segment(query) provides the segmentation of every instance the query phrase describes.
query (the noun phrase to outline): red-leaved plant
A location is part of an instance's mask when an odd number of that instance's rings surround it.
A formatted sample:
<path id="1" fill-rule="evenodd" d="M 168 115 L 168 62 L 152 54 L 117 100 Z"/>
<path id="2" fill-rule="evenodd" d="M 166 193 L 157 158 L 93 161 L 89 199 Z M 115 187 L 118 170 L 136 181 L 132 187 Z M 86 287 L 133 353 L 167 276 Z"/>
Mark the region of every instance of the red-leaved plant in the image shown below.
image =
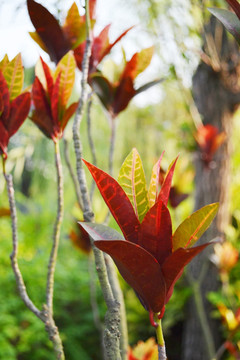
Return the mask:
<path id="1" fill-rule="evenodd" d="M 217 203 L 205 206 L 188 217 L 176 230 L 173 234 L 170 214 L 167 206 L 173 174 L 177 159 L 170 166 L 160 190 L 158 192 L 160 164 L 162 156 L 153 168 L 149 189 L 146 188 L 146 182 L 141 160 L 137 150 L 133 149 L 124 162 L 121 168 L 118 182 L 109 175 L 96 167 L 85 161 L 100 191 L 102 196 L 122 231 L 124 237 L 116 231 L 101 224 L 87 223 L 81 222 L 81 226 L 86 230 L 93 239 L 96 247 L 107 253 L 112 257 L 122 276 L 135 291 L 144 308 L 149 311 L 152 324 L 154 325 L 153 314 L 159 318 L 163 316 L 165 305 L 170 299 L 175 284 L 182 274 L 185 266 L 199 253 L 211 243 L 204 244 L 196 247 L 192 247 L 211 223 L 216 214 L 218 207 Z"/>
<path id="2" fill-rule="evenodd" d="M 36 67 L 36 76 L 32 88 L 32 93 L 34 108 L 30 119 L 40 128 L 45 135 L 55 141 L 61 138 L 65 127 L 69 120 L 76 110 L 78 106 L 77 102 L 73 103 L 68 107 L 67 107 L 69 99 L 71 95 L 74 84 L 75 76 L 75 62 L 72 50 L 64 56 L 58 64 L 54 74 L 52 74 L 51 70 L 45 62 L 41 58 Z"/>
<path id="3" fill-rule="evenodd" d="M 206 124 L 208 125 L 203 125 L 199 126 L 195 135 L 195 138 L 200 150 L 201 154 L 201 158 L 205 165 L 208 166 L 209 164 L 213 159 L 214 154 L 215 154 L 218 149 L 223 143 L 226 138 L 226 134 L 223 132 L 219 132 L 218 128 L 210 124 Z"/>
<path id="4" fill-rule="evenodd" d="M 33 0 L 27 0 L 28 10 L 30 18 L 36 30 L 35 32 L 30 32 L 30 35 L 33 39 L 44 51 L 48 53 L 52 61 L 58 63 L 63 56 L 70 50 L 73 49 L 78 68 L 82 71 L 82 64 L 86 42 L 86 22 L 85 15 L 81 16 L 75 1 L 68 11 L 64 24 L 61 26 L 56 18 L 43 6 Z M 109 54 L 111 50 L 127 33 L 132 27 L 131 27 L 126 30 L 112 43 L 110 43 L 109 38 L 110 23 L 97 36 L 93 36 L 89 66 L 89 73 L 95 72 L 99 64 L 105 56 Z M 96 0 L 90 0 L 89 5 L 91 25 L 94 29 L 96 6 Z"/>
<path id="5" fill-rule="evenodd" d="M 62 27 L 56 18 L 42 5 L 32 0 L 27 0 L 28 12 L 31 20 L 36 30 L 35 32 L 30 32 L 30 35 L 33 39 L 44 51 L 48 53 L 52 61 L 58 63 L 63 56 L 70 50 L 76 48 L 80 43 L 84 42 L 86 35 L 86 31 L 85 16 L 80 16 L 76 3 L 74 2 L 67 14 L 64 25 Z M 89 3 L 90 17 L 92 25 L 95 23 L 95 16 L 96 0 L 90 0 Z"/>
<path id="6" fill-rule="evenodd" d="M 10 62 L 6 54 L 0 64 L 0 154 L 5 160 L 7 157 L 7 148 L 10 137 L 14 135 L 27 117 L 29 112 L 31 99 L 29 91 L 21 93 L 22 91 L 24 76 L 21 55 L 19 54 Z"/>
<path id="7" fill-rule="evenodd" d="M 163 80 L 159 79 L 149 82 L 142 86 L 138 88 L 135 87 L 135 81 L 136 77 L 146 69 L 149 65 L 151 61 L 153 54 L 153 47 L 151 47 L 134 54 L 130 60 L 126 62 L 123 70 L 119 77 L 112 82 L 109 80 L 100 72 L 93 73 L 90 78 L 90 83 L 103 105 L 110 114 L 113 120 L 121 111 L 125 110 L 132 98 L 138 94 L 157 84 Z"/>

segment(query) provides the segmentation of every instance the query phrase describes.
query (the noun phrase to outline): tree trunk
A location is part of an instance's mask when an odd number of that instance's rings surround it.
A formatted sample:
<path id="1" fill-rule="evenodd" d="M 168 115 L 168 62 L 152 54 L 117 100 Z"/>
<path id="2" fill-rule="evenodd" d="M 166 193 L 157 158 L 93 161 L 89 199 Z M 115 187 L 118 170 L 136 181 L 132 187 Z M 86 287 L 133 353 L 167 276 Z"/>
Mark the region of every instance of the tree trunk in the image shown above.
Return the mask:
<path id="1" fill-rule="evenodd" d="M 227 38 L 225 33 L 221 28 L 222 46 L 218 54 L 219 64 L 215 67 L 203 62 L 199 65 L 193 78 L 193 96 L 204 125 L 209 124 L 216 126 L 219 130 L 226 132 L 226 140 L 218 150 L 209 166 L 204 165 L 200 151 L 197 151 L 195 158 L 195 167 L 196 171 L 195 182 L 195 210 L 214 202 L 220 202 L 218 214 L 210 229 L 203 235 L 198 244 L 207 242 L 217 237 L 224 239 L 224 232 L 230 219 L 229 204 L 230 165 L 231 143 L 231 136 L 233 123 L 232 118 L 240 99 L 239 90 L 237 86 L 238 68 L 234 61 L 239 55 L 235 44 Z M 206 297 L 209 292 L 219 289 L 218 271 L 209 259 L 209 254 L 214 251 L 211 245 L 207 250 L 196 257 L 187 270 L 191 279 L 190 283 L 197 285 L 198 292 L 196 296 L 202 307 L 196 301 L 196 297 L 191 299 L 187 307 L 183 338 L 183 360 L 211 360 L 220 343 L 220 326 L 211 317 L 211 306 Z M 214 40 L 221 26 L 213 17 L 205 31 Z M 206 40 L 203 50 L 206 52 Z M 213 337 L 209 336 L 208 329 Z M 203 308 L 205 313 L 201 313 Z M 204 317 L 206 314 L 206 323 Z"/>

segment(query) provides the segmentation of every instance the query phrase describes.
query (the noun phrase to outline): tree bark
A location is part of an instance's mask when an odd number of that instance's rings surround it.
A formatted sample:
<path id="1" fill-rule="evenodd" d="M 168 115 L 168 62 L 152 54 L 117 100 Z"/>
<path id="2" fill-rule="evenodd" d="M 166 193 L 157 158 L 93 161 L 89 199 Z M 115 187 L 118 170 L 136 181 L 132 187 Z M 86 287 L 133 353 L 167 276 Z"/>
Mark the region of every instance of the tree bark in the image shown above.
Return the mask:
<path id="1" fill-rule="evenodd" d="M 205 205 L 215 202 L 220 202 L 218 214 L 216 218 L 208 231 L 203 235 L 198 244 L 207 242 L 217 237 L 221 237 L 224 241 L 224 232 L 230 219 L 229 202 L 231 137 L 233 122 L 233 115 L 239 103 L 239 90 L 237 85 L 238 73 L 239 70 L 235 62 L 239 58 L 238 50 L 232 38 L 230 42 L 223 29 L 221 29 L 222 39 L 220 52 L 217 54 L 220 61 L 217 67 L 201 62 L 199 65 L 193 78 L 193 97 L 200 114 L 201 114 L 204 125 L 209 124 L 216 126 L 219 130 L 226 132 L 226 140 L 216 153 L 212 161 L 207 168 L 202 159 L 200 149 L 195 155 L 195 168 L 196 172 L 195 181 L 195 211 Z M 183 338 L 183 360 L 208 360 L 212 359 L 212 351 L 215 351 L 220 344 L 220 327 L 218 323 L 211 318 L 211 306 L 206 297 L 210 291 L 215 291 L 219 288 L 218 273 L 217 269 L 209 259 L 210 252 L 213 252 L 213 247 L 209 247 L 208 250 L 200 254 L 191 264 L 187 270 L 193 283 L 198 282 L 200 298 L 207 317 L 207 322 L 212 335 L 213 347 L 211 352 L 211 345 L 207 343 L 208 339 L 201 323 L 200 318 L 202 315 L 196 307 L 196 299 L 191 299 L 187 307 Z M 212 39 L 216 39 L 216 33 L 221 25 L 212 18 L 204 33 Z M 206 40 L 203 49 L 206 53 Z"/>

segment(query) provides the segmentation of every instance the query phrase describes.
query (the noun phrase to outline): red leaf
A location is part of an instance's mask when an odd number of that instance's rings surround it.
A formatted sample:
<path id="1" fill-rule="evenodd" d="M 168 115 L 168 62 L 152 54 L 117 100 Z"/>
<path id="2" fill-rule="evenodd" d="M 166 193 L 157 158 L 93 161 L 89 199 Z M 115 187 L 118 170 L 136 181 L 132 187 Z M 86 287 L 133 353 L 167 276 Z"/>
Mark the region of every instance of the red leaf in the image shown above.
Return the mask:
<path id="1" fill-rule="evenodd" d="M 138 59 L 138 53 L 135 53 L 129 61 L 127 62 L 121 77 L 121 80 L 128 78 L 131 78 L 133 82 L 134 78 L 135 79 L 137 67 Z"/>
<path id="2" fill-rule="evenodd" d="M 7 129 L 10 137 L 15 134 L 24 121 L 27 117 L 30 109 L 31 97 L 30 93 L 28 92 L 27 92 L 20 95 L 14 99 L 11 103 L 10 115 L 9 116 L 7 125 Z"/>
<path id="3" fill-rule="evenodd" d="M 77 65 L 78 69 L 82 71 L 82 63 L 85 49 L 86 43 L 86 41 L 85 41 L 79 45 L 74 51 L 74 55 Z M 90 60 L 91 62 L 91 57 Z"/>
<path id="4" fill-rule="evenodd" d="M 35 78 L 34 82 L 32 86 L 32 91 L 33 101 L 36 111 L 42 113 L 46 113 L 50 118 L 51 116 L 51 110 L 47 99 L 45 90 L 44 90 L 43 86 L 37 76 Z"/>
<path id="5" fill-rule="evenodd" d="M 89 12 L 90 18 L 91 20 L 95 20 L 96 18 L 96 6 L 97 0 L 89 0 Z"/>
<path id="6" fill-rule="evenodd" d="M 173 163 L 167 174 L 165 178 L 159 194 L 158 197 L 158 201 L 162 201 L 166 207 L 168 202 L 171 186 L 172 184 L 172 180 L 176 164 L 178 157 L 177 157 Z"/>
<path id="7" fill-rule="evenodd" d="M 83 160 L 87 166 L 93 177 L 98 187 L 101 194 L 113 216 L 120 227 L 124 235 L 125 239 L 131 242 L 136 243 L 138 242 L 138 232 L 140 225 L 139 221 L 137 218 L 131 203 L 123 190 L 116 180 L 106 173 L 84 160 Z"/>
<path id="8" fill-rule="evenodd" d="M 170 190 L 169 199 L 171 207 L 175 208 L 183 201 L 187 198 L 188 198 L 189 194 L 180 192 L 175 186 L 172 186 Z"/>
<path id="9" fill-rule="evenodd" d="M 70 49 L 70 42 L 66 39 L 61 27 L 56 19 L 45 7 L 38 3 L 33 0 L 27 0 L 28 11 L 32 22 L 38 34 L 42 40 L 48 50 L 51 60 L 57 63 Z"/>
<path id="10" fill-rule="evenodd" d="M 131 99 L 135 96 L 136 92 L 134 88 L 134 85 L 132 80 L 131 77 L 123 77 L 119 85 L 116 90 L 115 96 L 114 97 L 115 99 L 112 106 L 113 108 L 113 112 L 115 116 L 122 111 L 127 107 Z"/>
<path id="11" fill-rule="evenodd" d="M 53 121 L 54 124 L 58 126 L 59 126 L 59 91 L 61 75 L 61 71 L 58 75 L 53 88 L 51 99 L 51 110 Z"/>
<path id="12" fill-rule="evenodd" d="M 48 66 L 43 60 L 41 57 L 40 58 L 42 65 L 46 80 L 48 93 L 49 94 L 49 98 L 51 98 L 53 89 L 53 78 L 50 70 Z"/>
<path id="13" fill-rule="evenodd" d="M 108 54 L 109 54 L 112 48 L 127 34 L 134 26 L 131 26 L 131 27 L 127 29 L 112 43 L 111 43 L 106 47 L 105 48 L 103 52 L 102 53 L 101 57 L 99 58 L 99 62 Z"/>
<path id="14" fill-rule="evenodd" d="M 197 255 L 209 245 L 212 243 L 208 243 L 192 248 L 185 249 L 181 248 L 180 248 L 173 252 L 171 256 L 169 256 L 163 264 L 162 267 L 162 273 L 163 273 L 166 284 L 166 303 L 168 302 L 172 294 L 174 286 L 177 280 L 179 279 L 183 272 L 184 266 L 186 265 Z"/>
<path id="15" fill-rule="evenodd" d="M 160 312 L 164 306 L 165 296 L 165 283 L 160 266 L 154 257 L 144 249 L 137 245 L 124 240 L 100 240 L 95 242 L 96 247 L 107 253 L 112 257 L 118 268 L 120 273 L 125 280 L 140 296 L 147 308 L 156 313 Z"/>
<path id="16" fill-rule="evenodd" d="M 64 113 L 61 123 L 62 130 L 64 130 L 68 122 L 73 115 L 76 111 L 78 107 L 79 102 L 74 102 L 76 103 L 73 103 L 68 107 Z"/>
<path id="17" fill-rule="evenodd" d="M 101 55 L 105 52 L 103 52 L 109 45 L 109 36 L 108 38 L 109 30 L 111 25 L 109 24 L 102 30 L 98 36 L 93 39 L 92 50 L 92 56 L 91 54 L 93 64 L 92 65 L 95 69 L 104 56 Z"/>
<path id="18" fill-rule="evenodd" d="M 8 88 L 7 83 L 1 71 L 0 72 L 0 95 L 1 93 L 3 111 L 2 112 L 1 117 L 3 120 L 3 121 L 8 118 L 10 109 L 10 97 Z"/>
<path id="19" fill-rule="evenodd" d="M 7 131 L 4 125 L 0 119 L 0 154 L 3 154 L 6 159 L 7 155 L 7 147 L 9 139 L 9 136 Z"/>
<path id="20" fill-rule="evenodd" d="M 55 137 L 52 121 L 51 117 L 45 112 L 34 110 L 30 118 L 39 128 L 46 136 L 53 139 L 54 141 Z"/>
<path id="21" fill-rule="evenodd" d="M 172 254 L 172 240 L 171 242 L 172 234 L 172 227 L 170 214 L 166 206 L 160 200 L 148 211 L 141 224 L 139 238 L 139 245 L 141 246 L 155 257 L 159 263 L 161 265 L 168 256 Z"/>

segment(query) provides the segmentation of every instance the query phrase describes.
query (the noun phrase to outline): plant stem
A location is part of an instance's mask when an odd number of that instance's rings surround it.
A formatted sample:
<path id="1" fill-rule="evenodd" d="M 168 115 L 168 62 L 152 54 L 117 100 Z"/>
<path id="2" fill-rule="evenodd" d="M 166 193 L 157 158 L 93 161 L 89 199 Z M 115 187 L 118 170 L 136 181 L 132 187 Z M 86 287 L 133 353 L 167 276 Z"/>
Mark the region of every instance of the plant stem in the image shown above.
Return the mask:
<path id="1" fill-rule="evenodd" d="M 57 173 L 58 193 L 58 202 L 57 215 L 54 226 L 53 243 L 48 266 L 47 284 L 46 295 L 46 303 L 51 315 L 53 312 L 53 303 L 54 281 L 54 277 L 56 265 L 57 255 L 58 251 L 60 234 L 60 230 L 63 218 L 63 173 L 60 154 L 59 145 L 59 140 L 54 143 L 55 147 L 55 161 Z"/>
<path id="2" fill-rule="evenodd" d="M 81 195 L 78 184 L 78 180 L 75 174 L 70 160 L 69 153 L 68 143 L 67 139 L 64 138 L 64 153 L 65 159 L 70 175 L 71 179 L 72 179 L 75 191 L 77 198 L 78 204 L 81 210 L 83 208 L 82 202 Z"/>
<path id="3" fill-rule="evenodd" d="M 37 308 L 31 300 L 27 292 L 25 284 L 20 270 L 18 264 L 17 255 L 18 257 L 18 245 L 17 222 L 17 216 L 12 177 L 12 175 L 7 175 L 5 171 L 5 165 L 3 168 L 4 176 L 6 181 L 8 194 L 9 203 L 11 215 L 12 227 L 12 234 L 13 250 L 10 256 L 11 262 L 17 285 L 20 296 L 27 308 L 41 320 L 45 325 L 46 331 L 48 332 L 49 338 L 52 341 L 57 360 L 65 360 L 62 343 L 58 331 L 58 329 L 55 324 L 52 315 L 45 304 L 42 311 Z"/>
<path id="4" fill-rule="evenodd" d="M 97 160 L 96 151 L 92 136 L 92 133 L 91 128 L 92 130 L 91 121 L 91 115 L 92 97 L 93 93 L 92 93 L 88 95 L 87 113 L 87 126 L 88 140 L 92 157 L 92 161 L 93 165 L 97 166 Z M 90 197 L 91 201 L 92 201 L 94 190 L 96 185 L 94 180 L 92 183 L 92 184 L 90 192 Z"/>
<path id="5" fill-rule="evenodd" d="M 98 306 L 96 296 L 96 287 L 95 280 L 94 261 L 93 254 L 91 253 L 89 254 L 88 263 L 88 270 L 90 281 L 89 279 L 90 294 L 90 298 L 93 315 L 93 319 L 96 327 L 101 333 L 102 331 L 102 326 L 100 318 Z"/>
<path id="6" fill-rule="evenodd" d="M 154 319 L 157 325 L 156 330 L 156 335 L 158 347 L 158 360 L 167 360 L 165 344 L 163 335 L 162 328 L 161 319 L 158 318 L 158 314 L 154 314 Z"/>
<path id="7" fill-rule="evenodd" d="M 76 160 L 77 175 L 83 203 L 83 211 L 84 221 L 94 221 L 94 215 L 92 211 L 88 193 L 85 172 L 82 163 L 82 145 L 79 133 L 81 123 L 87 98 L 87 90 L 86 92 L 90 56 L 91 52 L 90 26 L 89 11 L 89 2 L 86 0 L 85 4 L 86 14 L 86 29 L 87 37 L 83 60 L 81 86 L 82 90 L 78 109 L 74 120 L 73 129 L 73 137 Z M 120 360 L 119 341 L 119 331 L 118 327 L 119 323 L 119 304 L 114 299 L 108 279 L 103 253 L 93 245 L 94 257 L 100 284 L 107 307 L 107 311 L 105 317 L 104 344 L 105 349 L 105 360 Z"/>
<path id="8" fill-rule="evenodd" d="M 5 171 L 5 166 L 3 169 L 5 180 L 6 180 L 8 196 L 9 204 L 11 215 L 12 239 L 13 249 L 11 255 L 10 254 L 11 263 L 18 289 L 19 294 L 21 298 L 29 310 L 35 314 L 38 318 L 43 319 L 41 312 L 33 303 L 29 297 L 26 288 L 20 269 L 19 270 L 17 255 L 18 257 L 18 243 L 17 220 L 17 216 L 15 200 L 13 183 L 12 179 L 12 175 L 7 175 Z"/>
<path id="9" fill-rule="evenodd" d="M 119 326 L 120 334 L 120 351 L 122 360 L 127 360 L 128 346 L 128 334 L 127 323 L 126 312 L 123 294 L 121 289 L 120 286 L 115 267 L 113 262 L 109 255 L 105 254 L 104 254 L 108 277 L 114 297 L 120 305 L 120 322 Z"/>

